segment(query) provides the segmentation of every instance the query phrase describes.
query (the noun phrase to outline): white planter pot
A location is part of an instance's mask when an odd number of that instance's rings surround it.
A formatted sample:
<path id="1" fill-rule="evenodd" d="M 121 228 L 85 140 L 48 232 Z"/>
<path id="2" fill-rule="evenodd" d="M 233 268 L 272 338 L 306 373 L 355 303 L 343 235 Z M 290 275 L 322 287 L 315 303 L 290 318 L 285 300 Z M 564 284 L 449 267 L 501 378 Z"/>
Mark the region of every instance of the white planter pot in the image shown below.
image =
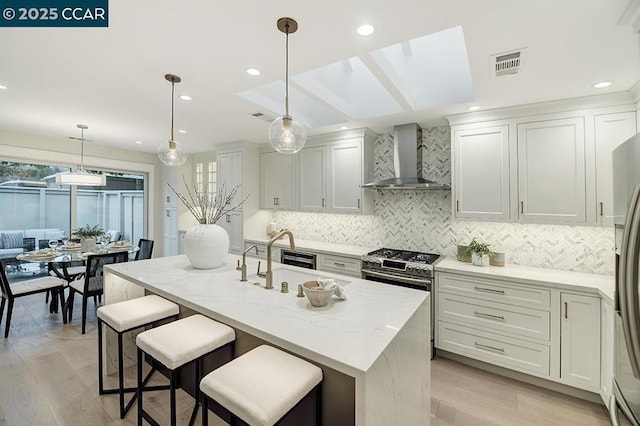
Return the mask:
<path id="1" fill-rule="evenodd" d="M 228 234 L 226 230 L 218 225 L 214 224 L 198 224 L 186 231 L 184 242 L 184 251 L 193 267 L 199 269 L 211 269 L 219 267 L 223 264 L 224 257 L 228 252 L 230 243 Z"/>
<path id="2" fill-rule="evenodd" d="M 96 239 L 93 237 L 86 237 L 81 239 L 81 252 L 95 252 L 96 250 Z"/>
<path id="3" fill-rule="evenodd" d="M 490 261 L 490 259 L 488 255 L 478 255 L 477 253 L 473 252 L 472 253 L 471 257 L 472 261 L 472 264 L 478 266 L 488 266 Z"/>

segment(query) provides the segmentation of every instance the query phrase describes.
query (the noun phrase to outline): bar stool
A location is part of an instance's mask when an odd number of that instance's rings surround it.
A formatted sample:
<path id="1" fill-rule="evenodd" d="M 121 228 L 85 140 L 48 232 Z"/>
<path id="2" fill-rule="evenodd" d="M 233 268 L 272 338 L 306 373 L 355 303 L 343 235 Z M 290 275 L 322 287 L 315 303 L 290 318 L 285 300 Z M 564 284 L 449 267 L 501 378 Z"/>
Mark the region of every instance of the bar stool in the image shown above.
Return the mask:
<path id="1" fill-rule="evenodd" d="M 123 347 L 123 334 L 136 329 L 149 326 L 161 321 L 171 319 L 177 319 L 179 314 L 179 305 L 155 295 L 150 295 L 117 303 L 102 306 L 97 309 L 98 324 L 99 395 L 119 393 L 120 418 L 123 419 L 137 397 L 137 387 L 124 388 Z M 103 377 L 102 338 L 102 323 L 117 333 L 118 343 L 118 377 L 119 383 L 118 388 L 104 389 Z M 135 392 L 125 407 L 124 393 Z M 145 385 L 155 371 L 153 367 L 144 380 Z M 168 389 L 164 386 L 157 389 Z"/>
<path id="2" fill-rule="evenodd" d="M 152 357 L 151 361 L 160 363 L 170 371 L 170 394 L 171 426 L 176 425 L 176 389 L 179 370 L 189 363 L 195 361 L 195 405 L 188 425 L 193 425 L 200 403 L 200 392 L 198 384 L 201 380 L 202 362 L 204 357 L 230 344 L 233 358 L 233 343 L 235 339 L 235 332 L 232 328 L 198 314 L 178 320 L 144 332 L 138 335 L 136 341 L 138 348 L 137 354 L 138 370 L 138 425 L 142 424 L 143 419 L 154 425 L 158 424 L 143 408 L 142 392 L 148 390 L 141 379 L 143 354 Z"/>
<path id="3" fill-rule="evenodd" d="M 321 384 L 323 376 L 320 368 L 308 362 L 270 346 L 262 345 L 252 350 L 211 372 L 200 383 L 203 409 L 202 426 L 208 426 L 208 409 L 214 401 L 231 413 L 231 425 L 236 424 L 238 418 L 252 426 L 270 426 L 275 424 L 296 408 L 306 395 L 315 389 L 316 395 L 316 425 L 321 425 Z"/>

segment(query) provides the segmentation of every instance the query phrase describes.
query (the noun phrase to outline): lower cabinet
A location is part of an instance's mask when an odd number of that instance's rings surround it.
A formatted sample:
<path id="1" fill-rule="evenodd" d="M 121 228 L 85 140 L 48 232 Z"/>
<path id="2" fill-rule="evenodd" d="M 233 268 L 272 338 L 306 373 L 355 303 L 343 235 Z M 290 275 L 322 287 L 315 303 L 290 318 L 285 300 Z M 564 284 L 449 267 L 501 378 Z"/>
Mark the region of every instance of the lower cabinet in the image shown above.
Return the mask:
<path id="1" fill-rule="evenodd" d="M 608 406 L 612 392 L 612 387 L 614 364 L 614 319 L 613 302 L 602 298 L 601 303 L 601 358 L 600 391 L 604 403 Z"/>
<path id="2" fill-rule="evenodd" d="M 242 254 L 243 248 L 243 221 L 241 212 L 233 212 L 224 216 L 217 224 L 224 228 L 229 235 L 230 242 L 229 253 L 238 254 Z"/>
<path id="3" fill-rule="evenodd" d="M 317 259 L 317 270 L 335 273 L 359 278 L 361 275 L 361 257 L 351 257 L 338 255 L 320 254 Z"/>
<path id="4" fill-rule="evenodd" d="M 436 348 L 506 368 L 518 371 L 596 393 L 610 393 L 611 371 L 601 372 L 601 357 L 610 356 L 601 354 L 601 328 L 601 310 L 600 297 L 572 292 L 561 291 L 551 283 L 548 287 L 528 285 L 506 277 L 498 279 L 447 272 L 436 272 L 435 294 L 436 336 Z M 601 374 L 608 375 L 603 380 L 605 386 L 601 389 Z"/>

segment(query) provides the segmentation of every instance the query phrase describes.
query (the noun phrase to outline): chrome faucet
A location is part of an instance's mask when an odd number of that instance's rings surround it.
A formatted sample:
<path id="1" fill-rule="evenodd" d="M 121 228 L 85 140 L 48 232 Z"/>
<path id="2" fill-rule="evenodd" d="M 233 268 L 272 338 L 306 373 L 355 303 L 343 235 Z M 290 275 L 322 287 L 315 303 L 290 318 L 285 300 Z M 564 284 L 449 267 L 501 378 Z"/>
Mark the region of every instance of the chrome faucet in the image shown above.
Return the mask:
<path id="1" fill-rule="evenodd" d="M 295 250 L 294 236 L 291 231 L 287 230 L 282 230 L 282 231 L 270 239 L 267 244 L 267 271 L 263 274 L 257 274 L 266 278 L 266 289 L 273 289 L 272 264 L 272 255 L 271 248 L 274 242 L 282 238 L 286 235 L 290 236 L 289 237 L 289 241 L 291 250 Z"/>
<path id="2" fill-rule="evenodd" d="M 260 254 L 259 253 L 258 248 L 256 245 L 252 245 L 245 249 L 242 256 L 242 264 L 240 268 L 241 272 L 241 281 L 246 283 L 247 279 L 247 272 L 246 259 L 246 255 L 251 249 L 255 249 L 256 255 Z"/>

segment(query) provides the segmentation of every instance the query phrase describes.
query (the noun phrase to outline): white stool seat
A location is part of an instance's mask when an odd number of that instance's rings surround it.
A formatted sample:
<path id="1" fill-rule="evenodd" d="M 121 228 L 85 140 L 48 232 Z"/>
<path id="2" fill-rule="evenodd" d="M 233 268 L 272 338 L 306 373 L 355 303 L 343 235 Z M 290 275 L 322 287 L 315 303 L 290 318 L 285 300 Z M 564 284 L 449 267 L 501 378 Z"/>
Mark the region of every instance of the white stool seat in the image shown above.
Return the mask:
<path id="1" fill-rule="evenodd" d="M 235 332 L 232 328 L 198 314 L 196 314 L 144 332 L 137 336 L 136 343 L 139 348 L 170 369 L 173 370 L 210 352 L 216 348 L 221 347 L 235 340 Z"/>
<path id="2" fill-rule="evenodd" d="M 270 346 L 262 345 L 237 358 L 208 374 L 200 383 L 201 391 L 250 425 L 272 425 L 280 419 L 322 381 L 322 370 L 317 366 Z"/>
<path id="3" fill-rule="evenodd" d="M 98 318 L 115 330 L 119 332 L 135 328 L 179 314 L 179 306 L 174 303 L 156 295 L 149 295 L 134 299 L 102 306 L 98 308 L 97 313 Z"/>

